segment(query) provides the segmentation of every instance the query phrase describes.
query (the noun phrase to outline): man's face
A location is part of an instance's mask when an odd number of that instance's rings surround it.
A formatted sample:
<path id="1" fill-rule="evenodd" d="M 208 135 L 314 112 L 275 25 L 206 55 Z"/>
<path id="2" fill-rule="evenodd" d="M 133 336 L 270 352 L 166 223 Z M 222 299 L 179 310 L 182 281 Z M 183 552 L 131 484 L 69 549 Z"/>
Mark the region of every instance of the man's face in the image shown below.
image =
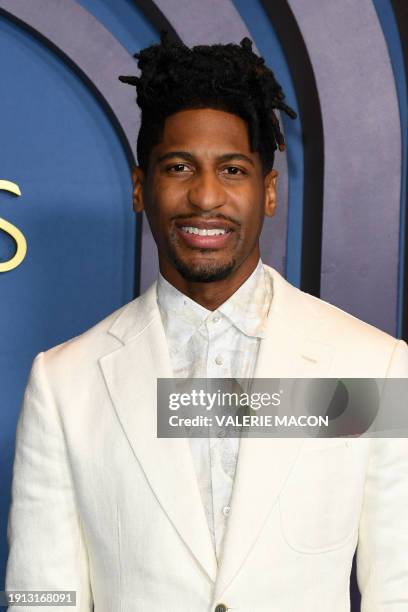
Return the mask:
<path id="1" fill-rule="evenodd" d="M 196 109 L 177 112 L 166 119 L 162 141 L 152 149 L 147 176 L 137 167 L 134 172 L 134 207 L 138 212 L 144 208 L 159 252 L 160 269 L 171 274 L 175 271 L 187 281 L 200 282 L 212 282 L 226 278 L 241 269 L 253 270 L 259 258 L 259 238 L 265 214 L 273 215 L 275 207 L 275 181 L 277 173 L 273 170 L 264 177 L 259 153 L 251 152 L 246 122 L 234 114 L 212 109 Z"/>

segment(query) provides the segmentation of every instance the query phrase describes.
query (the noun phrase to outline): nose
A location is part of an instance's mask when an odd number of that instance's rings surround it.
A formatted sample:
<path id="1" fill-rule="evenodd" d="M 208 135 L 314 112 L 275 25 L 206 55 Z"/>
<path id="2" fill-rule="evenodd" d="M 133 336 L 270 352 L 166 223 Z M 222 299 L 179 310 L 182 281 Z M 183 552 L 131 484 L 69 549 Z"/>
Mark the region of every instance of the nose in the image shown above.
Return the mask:
<path id="1" fill-rule="evenodd" d="M 197 174 L 187 194 L 189 203 L 195 208 L 208 211 L 223 206 L 226 201 L 226 194 L 218 177 L 214 171 L 209 170 L 207 171 L 203 171 Z"/>

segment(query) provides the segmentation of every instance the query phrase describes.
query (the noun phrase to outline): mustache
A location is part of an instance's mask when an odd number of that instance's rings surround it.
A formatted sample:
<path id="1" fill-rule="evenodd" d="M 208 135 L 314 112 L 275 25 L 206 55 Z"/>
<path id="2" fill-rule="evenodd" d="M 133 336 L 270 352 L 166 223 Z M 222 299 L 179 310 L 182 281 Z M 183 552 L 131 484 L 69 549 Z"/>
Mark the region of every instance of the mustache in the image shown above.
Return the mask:
<path id="1" fill-rule="evenodd" d="M 171 221 L 175 221 L 179 220 L 183 221 L 194 220 L 200 220 L 204 221 L 215 220 L 224 220 L 234 224 L 240 227 L 241 225 L 240 221 L 230 216 L 219 213 L 215 214 L 209 214 L 193 215 L 190 213 L 188 214 L 181 214 L 171 217 Z"/>

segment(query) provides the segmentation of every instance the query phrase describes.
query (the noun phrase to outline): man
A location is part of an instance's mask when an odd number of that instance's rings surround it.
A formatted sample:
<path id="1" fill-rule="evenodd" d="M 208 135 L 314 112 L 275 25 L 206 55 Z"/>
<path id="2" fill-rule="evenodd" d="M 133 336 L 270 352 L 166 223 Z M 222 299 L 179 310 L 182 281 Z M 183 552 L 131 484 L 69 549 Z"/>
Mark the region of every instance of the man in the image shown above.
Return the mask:
<path id="1" fill-rule="evenodd" d="M 297 289 L 260 261 L 259 240 L 264 215 L 273 215 L 276 206 L 274 151 L 285 147 L 274 108 L 292 114 L 272 73 L 252 51 L 248 38 L 239 45 L 188 47 L 163 41 L 139 53 L 140 78 L 121 77 L 136 86 L 143 117 L 137 145 L 139 166 L 134 171 L 134 209 L 146 212 L 158 248 L 160 277 L 144 294 L 80 336 L 35 358 L 18 427 L 9 531 L 10 547 L 7 589 L 76 590 L 78 610 L 102 612 L 226 612 L 345 612 L 349 610 L 349 578 L 353 555 L 358 543 L 358 574 L 363 612 L 402 612 L 408 605 L 408 445 L 406 439 L 250 439 L 164 439 L 156 436 L 156 384 L 158 378 L 205 377 L 247 378 L 302 377 L 407 377 L 408 353 L 406 344 Z"/>

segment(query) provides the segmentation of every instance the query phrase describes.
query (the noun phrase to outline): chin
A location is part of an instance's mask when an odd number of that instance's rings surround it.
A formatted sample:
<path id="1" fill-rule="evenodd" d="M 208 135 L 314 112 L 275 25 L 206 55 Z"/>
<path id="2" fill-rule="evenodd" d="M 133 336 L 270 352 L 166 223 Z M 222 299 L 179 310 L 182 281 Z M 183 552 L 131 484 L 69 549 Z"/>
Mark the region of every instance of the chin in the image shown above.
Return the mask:
<path id="1" fill-rule="evenodd" d="M 209 261 L 200 263 L 188 263 L 177 257 L 173 257 L 172 260 L 172 264 L 185 280 L 193 282 L 213 282 L 223 280 L 229 276 L 235 268 L 236 263 L 235 259 L 225 262 L 213 262 Z"/>

